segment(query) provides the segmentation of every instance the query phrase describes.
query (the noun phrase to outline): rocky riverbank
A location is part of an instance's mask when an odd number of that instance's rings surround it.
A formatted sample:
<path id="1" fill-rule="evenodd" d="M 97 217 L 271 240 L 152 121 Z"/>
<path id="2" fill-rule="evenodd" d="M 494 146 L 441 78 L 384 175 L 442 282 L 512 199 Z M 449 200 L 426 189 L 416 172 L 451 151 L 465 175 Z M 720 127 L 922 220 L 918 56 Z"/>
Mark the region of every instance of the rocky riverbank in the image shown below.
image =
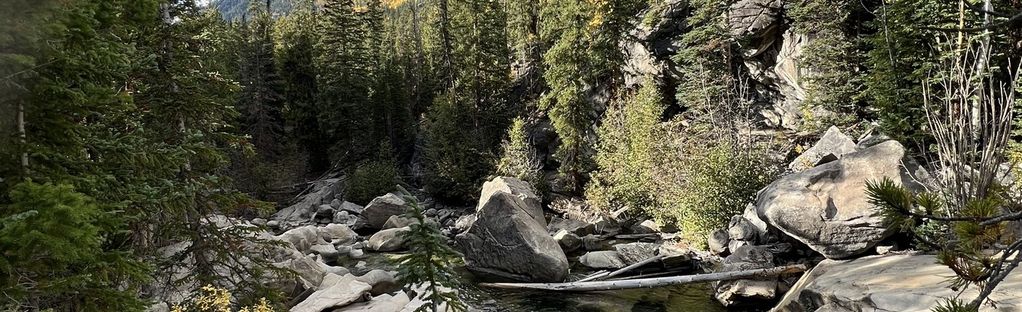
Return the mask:
<path id="1" fill-rule="evenodd" d="M 876 135 L 855 141 L 832 128 L 811 148 L 789 165 L 790 173 L 766 187 L 742 214 L 733 216 L 728 228 L 715 231 L 707 240 L 709 251 L 696 250 L 680 240 L 677 230 L 664 227 L 627 209 L 606 213 L 588 211 L 580 200 L 562 199 L 546 207 L 530 185 L 516 178 L 498 177 L 483 185 L 477 207 L 447 207 L 426 200 L 428 222 L 436 222 L 464 257 L 465 267 L 475 281 L 560 282 L 578 278 L 580 268 L 592 273 L 619 269 L 651 259 L 628 275 L 659 276 L 757 269 L 803 263 L 815 268 L 803 275 L 716 282 L 712 287 L 719 304 L 735 309 L 764 310 L 763 306 L 775 306 L 775 311 L 923 311 L 955 293 L 946 280 L 954 273 L 936 262 L 934 256 L 900 248 L 904 245 L 865 197 L 865 182 L 885 178 L 917 190 L 929 187 L 928 172 L 905 156 L 903 145 Z M 293 205 L 277 212 L 268 220 L 233 220 L 223 217 L 210 218 L 220 226 L 256 229 L 253 235 L 279 243 L 267 255 L 278 268 L 298 273 L 294 278 L 283 274 L 260 282 L 295 296 L 291 311 L 411 311 L 423 304 L 419 291 L 398 283 L 391 266 L 374 267 L 365 261 L 371 253 L 400 253 L 408 247 L 401 234 L 414 221 L 404 217 L 405 201 L 392 193 L 378 197 L 364 207 L 345 201 L 340 191 L 343 179 L 319 181 Z M 984 306 L 985 310 L 1021 307 L 1022 278 L 1009 278 L 991 298 L 998 306 Z M 150 311 L 160 311 L 187 297 L 194 284 L 163 288 L 161 302 Z M 190 245 L 185 242 L 166 247 L 167 255 Z M 186 265 L 178 275 L 187 273 Z"/>

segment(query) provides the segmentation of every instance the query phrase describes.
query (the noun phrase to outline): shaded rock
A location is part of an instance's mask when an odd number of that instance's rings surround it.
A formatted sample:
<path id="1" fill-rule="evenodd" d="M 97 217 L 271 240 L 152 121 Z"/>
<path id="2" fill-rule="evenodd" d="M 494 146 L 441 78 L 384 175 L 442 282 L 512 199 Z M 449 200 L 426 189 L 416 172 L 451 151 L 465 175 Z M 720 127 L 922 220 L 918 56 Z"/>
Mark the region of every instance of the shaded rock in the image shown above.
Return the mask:
<path id="1" fill-rule="evenodd" d="M 498 193 L 505 193 L 518 198 L 523 202 L 519 208 L 538 223 L 545 227 L 547 224 L 543 213 L 542 204 L 542 198 L 535 194 L 533 187 L 526 182 L 519 179 L 507 177 L 498 177 L 484 184 L 481 193 L 479 206 L 477 208 L 477 213 L 482 209 L 483 199 L 495 197 Z"/>
<path id="2" fill-rule="evenodd" d="M 769 300 L 775 298 L 778 285 L 778 277 L 766 277 L 762 279 L 747 279 L 728 281 L 715 282 L 715 298 L 725 306 L 732 306 L 750 301 Z M 743 246 L 731 252 L 732 254 L 725 258 L 719 272 L 759 269 L 774 267 L 773 256 L 767 248 L 756 246 Z"/>
<path id="3" fill-rule="evenodd" d="M 722 229 L 718 229 L 713 232 L 708 236 L 707 240 L 707 244 L 710 251 L 715 254 L 722 254 L 727 251 L 728 245 L 730 241 L 729 235 L 727 231 Z"/>
<path id="4" fill-rule="evenodd" d="M 291 260 L 289 263 L 290 269 L 294 271 L 297 274 L 305 289 L 314 289 L 320 285 L 323 281 L 323 279 L 327 272 L 327 268 L 317 262 L 313 256 L 307 256 L 300 258 Z"/>
<path id="5" fill-rule="evenodd" d="M 383 225 L 382 229 L 389 229 L 406 227 L 416 223 L 415 219 L 397 215 L 390 217 Z"/>
<path id="6" fill-rule="evenodd" d="M 323 205 L 319 205 L 319 206 L 314 216 L 314 218 L 318 218 L 316 219 L 323 218 L 332 219 L 334 215 L 335 209 L 331 205 L 325 204 Z"/>
<path id="7" fill-rule="evenodd" d="M 831 161 L 839 159 L 846 154 L 857 151 L 858 149 L 854 141 L 843 133 L 836 126 L 831 126 L 824 134 L 817 143 L 797 157 L 788 165 L 789 169 L 796 172 L 802 171 L 822 164 Z"/>
<path id="8" fill-rule="evenodd" d="M 277 225 L 283 225 L 292 222 L 303 222 L 311 219 L 318 209 L 319 205 L 328 203 L 334 199 L 334 195 L 340 190 L 341 186 L 340 179 L 328 179 L 314 182 L 311 191 L 307 194 L 301 197 L 300 201 L 273 214 L 270 219 L 278 221 Z"/>
<path id="9" fill-rule="evenodd" d="M 732 4 L 728 12 L 728 20 L 731 34 L 738 38 L 755 37 L 773 37 L 780 25 L 781 13 L 783 6 L 783 1 L 777 0 L 741 0 Z"/>
<path id="10" fill-rule="evenodd" d="M 547 227 L 548 231 L 552 233 L 556 233 L 560 230 L 565 230 L 579 236 L 583 236 L 595 233 L 596 225 L 587 222 L 570 219 L 566 219 L 558 217 L 552 217 Z"/>
<path id="11" fill-rule="evenodd" d="M 355 259 L 364 259 L 367 257 L 364 253 L 364 251 L 360 248 L 352 248 L 348 254 L 350 258 Z"/>
<path id="12" fill-rule="evenodd" d="M 561 247 L 563 251 L 567 253 L 572 252 L 581 248 L 582 246 L 582 239 L 576 235 L 565 230 L 561 230 L 552 236 L 558 243 Z"/>
<path id="13" fill-rule="evenodd" d="M 672 267 L 677 267 L 690 264 L 692 259 L 694 259 L 696 255 L 693 249 L 685 245 L 668 243 L 658 246 L 657 254 L 665 256 L 661 260 L 665 267 L 671 268 Z"/>
<path id="14" fill-rule="evenodd" d="M 845 155 L 839 160 L 783 177 L 762 190 L 757 198 L 757 212 L 767 222 L 787 235 L 804 243 L 814 250 L 831 259 L 845 258 L 863 253 L 893 233 L 892 229 L 885 228 L 878 210 L 868 202 L 865 192 L 865 181 L 879 181 L 884 178 L 890 178 L 898 185 L 904 185 L 911 189 L 921 188 L 910 174 L 918 176 L 921 169 L 912 167 L 912 163 L 904 160 L 905 150 L 897 141 L 888 141 L 863 150 Z"/>
<path id="15" fill-rule="evenodd" d="M 357 281 L 353 281 L 349 283 L 338 283 L 327 288 L 321 289 L 315 292 L 303 301 L 289 310 L 291 312 L 322 312 L 323 310 L 345 306 L 355 302 L 363 300 L 369 296 L 370 285 Z"/>
<path id="16" fill-rule="evenodd" d="M 747 241 L 754 240 L 757 234 L 750 222 L 740 215 L 734 215 L 729 223 L 728 232 L 729 239 L 734 240 L 742 240 Z"/>
<path id="17" fill-rule="evenodd" d="M 351 202 L 345 201 L 337 208 L 337 209 L 341 211 L 346 211 L 352 214 L 353 214 L 357 215 L 362 213 L 364 209 L 363 206 Z"/>
<path id="18" fill-rule="evenodd" d="M 757 212 L 756 205 L 749 203 L 743 212 L 742 216 L 754 232 L 755 230 L 755 241 L 762 243 L 769 243 L 776 239 L 776 235 L 772 235 L 768 224 L 760 218 Z"/>
<path id="19" fill-rule="evenodd" d="M 621 258 L 617 251 L 590 251 L 578 258 L 580 263 L 585 266 L 596 269 L 617 269 L 625 267 L 627 265 Z"/>
<path id="20" fill-rule="evenodd" d="M 929 311 L 938 304 L 940 300 L 958 295 L 958 291 L 953 290 L 948 277 L 956 276 L 954 272 L 946 266 L 938 264 L 935 255 L 907 254 L 870 256 L 852 260 L 824 260 L 803 276 L 788 292 L 772 311 L 785 312 L 820 311 Z M 981 307 L 980 311 L 1022 311 L 1022 274 L 1009 274 L 990 296 L 988 302 Z M 968 287 L 959 297 L 969 301 L 977 295 L 976 287 Z M 991 301 L 996 302 L 996 307 L 989 305 Z"/>
<path id="21" fill-rule="evenodd" d="M 655 256 L 660 246 L 660 244 L 636 242 L 637 243 L 619 244 L 614 246 L 622 261 L 629 265 L 651 258 Z"/>
<path id="22" fill-rule="evenodd" d="M 534 194 L 528 184 L 515 178 L 497 178 L 484 184 L 476 214 L 477 219 L 468 230 L 456 236 L 457 241 L 464 251 L 466 267 L 473 272 L 505 279 L 528 281 L 562 281 L 567 274 L 568 261 L 557 242 L 547 232 L 539 197 Z"/>
<path id="23" fill-rule="evenodd" d="M 610 243 L 605 240 L 601 237 L 597 235 L 587 235 L 582 238 L 582 244 L 584 249 L 588 251 L 592 251 L 605 250 L 611 248 Z"/>
<path id="24" fill-rule="evenodd" d="M 397 228 L 382 230 L 372 235 L 369 240 L 367 247 L 372 250 L 377 251 L 397 251 L 405 248 L 406 239 L 402 235 L 410 230 L 409 226 L 408 227 Z"/>
<path id="25" fill-rule="evenodd" d="M 405 206 L 405 201 L 399 196 L 392 193 L 387 194 L 373 199 L 364 209 L 361 214 L 366 220 L 368 227 L 372 229 L 382 229 L 385 224 L 390 217 L 403 215 L 406 211 Z"/>

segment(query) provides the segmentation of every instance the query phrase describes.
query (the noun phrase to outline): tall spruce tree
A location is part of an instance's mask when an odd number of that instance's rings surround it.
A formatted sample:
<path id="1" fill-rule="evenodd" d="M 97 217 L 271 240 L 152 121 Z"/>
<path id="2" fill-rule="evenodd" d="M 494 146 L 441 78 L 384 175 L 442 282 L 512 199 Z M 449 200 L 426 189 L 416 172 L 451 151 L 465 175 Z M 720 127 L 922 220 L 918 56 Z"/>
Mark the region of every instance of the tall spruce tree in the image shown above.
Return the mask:
<path id="1" fill-rule="evenodd" d="M 377 66 L 371 32 L 372 26 L 367 23 L 372 21 L 372 10 L 351 0 L 328 0 L 323 4 L 316 58 L 318 91 L 317 102 L 318 123 L 330 143 L 331 158 L 344 165 L 349 165 L 373 155 L 378 145 L 374 131 L 378 118 L 372 102 L 375 73 Z"/>
<path id="2" fill-rule="evenodd" d="M 587 98 L 598 92 L 598 85 L 608 85 L 611 90 L 617 80 L 623 58 L 617 45 L 624 33 L 628 21 L 638 10 L 637 2 L 628 0 L 609 0 L 593 1 L 571 0 L 550 0 L 542 6 L 540 16 L 542 23 L 540 31 L 541 40 L 551 46 L 543 55 L 543 62 L 545 66 L 544 77 L 550 88 L 540 100 L 540 109 L 547 112 L 562 142 L 556 153 L 564 185 L 570 190 L 578 193 L 588 179 L 587 175 L 594 167 L 592 159 L 593 127 L 598 117 L 593 105 Z"/>
<path id="3" fill-rule="evenodd" d="M 426 151 L 426 186 L 429 191 L 441 197 L 462 200 L 472 199 L 484 178 L 493 171 L 493 163 L 501 139 L 514 109 L 504 100 L 510 74 L 507 39 L 505 33 L 505 15 L 499 2 L 480 0 L 450 2 L 449 8 L 452 45 L 451 56 L 453 79 L 450 86 L 437 96 L 425 123 Z"/>
<path id="4" fill-rule="evenodd" d="M 308 157 L 308 169 L 312 172 L 321 172 L 329 169 L 329 158 L 326 150 L 327 142 L 319 124 L 317 67 L 315 63 L 316 57 L 316 44 L 318 40 L 315 15 L 309 6 L 300 6 L 297 10 L 278 19 L 273 32 L 276 50 L 275 55 L 283 83 L 284 105 L 286 128 L 291 129 L 288 137 L 295 138 Z"/>

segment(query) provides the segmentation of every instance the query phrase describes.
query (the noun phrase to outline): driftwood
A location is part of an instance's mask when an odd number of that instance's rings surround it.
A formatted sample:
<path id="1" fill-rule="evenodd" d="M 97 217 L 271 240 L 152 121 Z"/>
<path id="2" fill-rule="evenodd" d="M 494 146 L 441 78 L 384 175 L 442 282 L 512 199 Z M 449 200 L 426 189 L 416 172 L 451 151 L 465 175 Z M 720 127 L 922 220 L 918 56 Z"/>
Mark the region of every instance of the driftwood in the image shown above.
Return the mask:
<path id="1" fill-rule="evenodd" d="M 558 291 L 572 291 L 576 292 L 589 291 L 601 291 L 660 287 L 692 283 L 731 280 L 766 277 L 803 272 L 807 270 L 807 266 L 803 264 L 761 269 L 736 271 L 680 276 L 604 281 L 571 282 L 567 283 L 480 283 L 479 285 L 485 287 L 509 289 L 528 289 Z"/>
<path id="2" fill-rule="evenodd" d="M 602 280 L 611 278 L 628 272 L 634 269 L 653 262 L 658 261 L 664 257 L 664 255 L 659 255 L 652 257 L 617 270 L 606 275 L 593 279 L 596 280 Z"/>
<path id="3" fill-rule="evenodd" d="M 596 273 L 595 273 L 588 276 L 579 280 L 575 281 L 576 283 L 579 282 L 586 282 L 596 280 L 606 276 L 612 272 L 606 271 L 601 271 Z"/>

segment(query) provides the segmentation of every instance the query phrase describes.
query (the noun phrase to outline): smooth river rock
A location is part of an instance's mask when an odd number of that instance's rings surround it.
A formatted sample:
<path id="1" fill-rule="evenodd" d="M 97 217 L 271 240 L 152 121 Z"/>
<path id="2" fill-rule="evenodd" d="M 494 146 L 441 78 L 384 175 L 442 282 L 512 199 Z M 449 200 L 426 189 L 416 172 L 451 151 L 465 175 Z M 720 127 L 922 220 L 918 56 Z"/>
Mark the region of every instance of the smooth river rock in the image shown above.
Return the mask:
<path id="1" fill-rule="evenodd" d="M 935 255 L 900 254 L 865 257 L 853 260 L 824 260 L 799 280 L 772 311 L 781 312 L 846 311 L 929 311 L 942 299 L 954 296 L 959 292 L 952 289 L 948 279 L 956 274 L 946 266 L 938 264 Z M 996 308 L 988 303 L 981 307 L 980 311 L 1022 311 L 1022 272 L 1013 272 L 996 288 L 989 298 L 996 303 Z M 978 291 L 972 286 L 959 297 L 967 301 L 974 298 Z"/>

